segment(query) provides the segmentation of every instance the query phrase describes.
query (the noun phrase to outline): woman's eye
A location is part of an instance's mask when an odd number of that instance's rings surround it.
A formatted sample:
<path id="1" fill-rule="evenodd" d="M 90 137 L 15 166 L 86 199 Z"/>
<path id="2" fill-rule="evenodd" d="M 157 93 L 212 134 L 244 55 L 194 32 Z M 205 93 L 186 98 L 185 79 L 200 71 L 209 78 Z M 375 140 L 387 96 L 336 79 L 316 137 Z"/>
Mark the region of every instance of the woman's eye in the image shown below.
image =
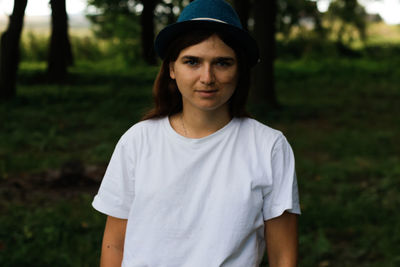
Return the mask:
<path id="1" fill-rule="evenodd" d="M 197 60 L 191 59 L 187 59 L 189 60 L 185 60 L 184 63 L 185 64 L 189 65 L 190 66 L 194 66 L 199 62 Z"/>
<path id="2" fill-rule="evenodd" d="M 231 62 L 226 61 L 224 60 L 220 60 L 222 61 L 218 61 L 217 64 L 218 66 L 227 67 L 232 65 Z"/>

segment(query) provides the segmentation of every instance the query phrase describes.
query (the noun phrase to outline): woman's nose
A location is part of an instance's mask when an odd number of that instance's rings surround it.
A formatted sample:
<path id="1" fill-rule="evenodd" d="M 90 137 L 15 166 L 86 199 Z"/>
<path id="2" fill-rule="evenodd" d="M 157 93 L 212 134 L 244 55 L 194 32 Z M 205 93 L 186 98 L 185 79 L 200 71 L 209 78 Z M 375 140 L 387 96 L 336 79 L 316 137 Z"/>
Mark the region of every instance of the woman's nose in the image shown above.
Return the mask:
<path id="1" fill-rule="evenodd" d="M 200 82 L 206 85 L 209 85 L 214 83 L 215 79 L 214 74 L 212 68 L 213 67 L 209 64 L 204 64 L 202 69 L 201 71 Z"/>

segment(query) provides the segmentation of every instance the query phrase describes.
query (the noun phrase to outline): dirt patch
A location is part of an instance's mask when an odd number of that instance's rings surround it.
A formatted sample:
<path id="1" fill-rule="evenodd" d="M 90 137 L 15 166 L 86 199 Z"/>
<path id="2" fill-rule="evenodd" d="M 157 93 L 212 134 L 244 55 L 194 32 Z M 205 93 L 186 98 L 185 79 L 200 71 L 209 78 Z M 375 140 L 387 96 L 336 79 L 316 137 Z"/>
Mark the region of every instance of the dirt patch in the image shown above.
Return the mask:
<path id="1" fill-rule="evenodd" d="M 0 179 L 0 203 L 15 202 L 31 202 L 39 199 L 44 200 L 70 199 L 79 196 L 83 193 L 89 194 L 94 196 L 98 190 L 101 181 L 106 169 L 106 165 L 92 165 L 86 166 L 77 160 L 65 163 L 60 169 L 47 170 L 39 173 L 25 173 L 13 174 L 6 178 Z"/>

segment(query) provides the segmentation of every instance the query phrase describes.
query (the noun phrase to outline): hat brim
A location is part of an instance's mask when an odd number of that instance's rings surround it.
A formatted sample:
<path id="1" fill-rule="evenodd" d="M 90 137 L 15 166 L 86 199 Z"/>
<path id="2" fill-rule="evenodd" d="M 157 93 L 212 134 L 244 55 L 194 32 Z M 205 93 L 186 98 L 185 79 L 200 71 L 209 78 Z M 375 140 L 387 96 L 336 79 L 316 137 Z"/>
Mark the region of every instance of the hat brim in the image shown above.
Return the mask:
<path id="1" fill-rule="evenodd" d="M 232 40 L 236 42 L 242 48 L 246 55 L 249 61 L 250 66 L 254 66 L 258 62 L 259 58 L 259 53 L 257 44 L 255 40 L 251 37 L 249 33 L 237 27 L 224 23 L 212 21 L 204 20 L 187 20 L 189 21 L 178 22 L 170 25 L 161 30 L 157 36 L 155 42 L 155 50 L 162 60 L 165 58 L 168 47 L 171 42 L 183 33 L 199 29 L 208 29 L 226 34 L 228 34 Z"/>

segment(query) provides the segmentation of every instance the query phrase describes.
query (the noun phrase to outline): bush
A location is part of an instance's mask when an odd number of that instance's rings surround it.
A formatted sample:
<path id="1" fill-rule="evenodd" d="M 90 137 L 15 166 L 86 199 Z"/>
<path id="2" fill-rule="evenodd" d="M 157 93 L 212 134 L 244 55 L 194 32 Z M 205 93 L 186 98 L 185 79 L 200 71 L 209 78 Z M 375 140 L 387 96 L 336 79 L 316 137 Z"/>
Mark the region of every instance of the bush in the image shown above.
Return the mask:
<path id="1" fill-rule="evenodd" d="M 28 32 L 28 33 L 22 36 L 22 40 L 20 48 L 21 54 L 21 60 L 24 61 L 45 61 L 47 60 L 49 41 L 48 37 L 42 34 L 36 34 L 32 32 Z"/>
<path id="2" fill-rule="evenodd" d="M 297 39 L 283 40 L 278 40 L 276 44 L 277 53 L 277 57 L 281 59 L 289 59 L 312 58 L 324 58 L 329 57 L 329 58 L 338 56 L 338 51 L 334 43 L 330 41 L 317 39 L 318 38 L 295 38 Z"/>
<path id="3" fill-rule="evenodd" d="M 104 40 L 91 36 L 82 36 L 70 35 L 70 39 L 72 51 L 74 58 L 80 61 L 86 61 L 95 62 L 104 61 L 104 59 L 112 59 L 121 58 L 126 64 L 130 66 L 140 61 L 140 54 L 139 41 L 133 38 L 124 40 L 116 39 Z M 21 48 L 21 61 L 30 62 L 43 62 L 47 61 L 48 52 L 50 39 L 49 36 L 32 32 L 29 32 L 22 36 Z"/>
<path id="4" fill-rule="evenodd" d="M 75 36 L 71 36 L 70 41 L 71 39 L 71 45 L 74 57 L 80 60 L 94 61 L 98 61 L 99 59 L 103 58 L 106 53 L 105 51 L 107 47 L 104 43 L 105 42 L 100 42 L 94 38 L 93 37 L 85 36 L 81 37 Z"/>
<path id="5" fill-rule="evenodd" d="M 396 58 L 400 58 L 400 44 L 393 44 L 387 43 L 385 44 L 378 44 L 366 45 L 364 49 L 363 50 L 364 55 L 369 58 L 379 60 L 385 60 Z"/>

